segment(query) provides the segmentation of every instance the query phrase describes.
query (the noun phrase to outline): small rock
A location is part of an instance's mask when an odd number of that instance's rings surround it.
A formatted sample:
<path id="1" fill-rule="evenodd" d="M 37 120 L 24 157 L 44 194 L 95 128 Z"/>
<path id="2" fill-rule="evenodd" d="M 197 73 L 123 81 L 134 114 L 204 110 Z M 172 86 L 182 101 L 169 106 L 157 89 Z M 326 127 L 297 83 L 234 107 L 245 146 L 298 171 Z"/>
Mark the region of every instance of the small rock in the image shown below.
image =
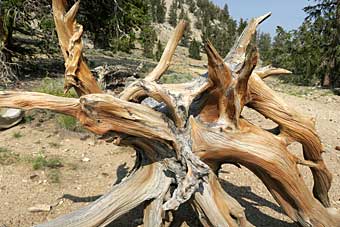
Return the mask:
<path id="1" fill-rule="evenodd" d="M 30 176 L 31 181 L 32 180 L 38 177 L 40 175 L 34 174 Z"/>
<path id="2" fill-rule="evenodd" d="M 95 141 L 91 141 L 87 144 L 90 146 L 95 146 Z"/>
<path id="3" fill-rule="evenodd" d="M 89 137 L 90 139 L 90 135 L 86 134 L 84 136 L 83 134 L 80 138 L 80 140 L 84 141 L 88 139 Z"/>
<path id="4" fill-rule="evenodd" d="M 335 150 L 340 151 L 340 146 L 336 146 L 335 149 Z"/>
<path id="5" fill-rule="evenodd" d="M 49 212 L 51 210 L 51 206 L 46 204 L 39 204 L 33 207 L 28 208 L 28 211 L 31 212 Z"/>
<path id="6" fill-rule="evenodd" d="M 90 160 L 90 159 L 86 157 L 81 160 L 84 162 L 89 162 Z"/>

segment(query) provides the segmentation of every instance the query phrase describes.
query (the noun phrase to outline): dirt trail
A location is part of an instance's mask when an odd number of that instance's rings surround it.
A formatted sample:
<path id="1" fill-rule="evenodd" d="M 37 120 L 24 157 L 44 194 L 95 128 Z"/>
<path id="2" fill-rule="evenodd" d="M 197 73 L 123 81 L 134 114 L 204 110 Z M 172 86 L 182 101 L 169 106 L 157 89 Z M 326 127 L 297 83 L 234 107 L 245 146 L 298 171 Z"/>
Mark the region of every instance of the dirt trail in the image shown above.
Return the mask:
<path id="1" fill-rule="evenodd" d="M 58 126 L 56 119 L 57 115 L 42 111 L 27 113 L 34 118 L 31 122 L 24 123 L 5 131 L 0 131 L 0 164 L 0 190 L 0 226 L 13 227 L 29 226 L 46 221 L 84 206 L 89 202 L 109 189 L 112 183 L 119 181 L 133 164 L 134 152 L 127 148 L 119 148 L 111 144 L 98 140 L 92 135 L 86 132 L 71 132 Z M 295 95 L 280 93 L 286 102 L 305 114 L 316 117 L 317 129 L 325 148 L 324 158 L 333 175 L 333 183 L 330 193 L 332 206 L 340 209 L 340 151 L 335 151 L 335 146 L 340 146 L 340 97 L 316 92 L 312 92 L 312 96 L 303 92 L 304 97 L 299 97 Z M 245 208 L 248 219 L 255 226 L 295 226 L 272 198 L 264 186 L 254 175 L 244 168 L 239 169 L 233 166 L 225 165 L 219 176 L 226 191 L 238 200 Z M 111 226 L 130 227 L 141 225 L 141 210 L 137 209 L 130 214 L 118 220 Z M 268 129 L 276 124 L 264 118 L 253 111 L 246 109 L 243 115 L 252 122 Z M 37 161 L 38 157 L 45 157 L 46 160 L 57 159 L 62 163 L 63 167 L 55 169 L 46 166 L 34 171 L 33 166 Z M 55 205 L 50 212 L 40 213 L 29 213 L 28 208 L 39 204 Z M 311 176 L 309 170 L 303 167 L 300 171 L 311 188 Z M 290 148 L 295 153 L 301 156 L 301 145 L 294 144 Z M 191 222 L 182 226 L 200 226 L 196 220 L 191 220 Z M 288 90 L 269 81 L 276 90 Z M 186 215 L 190 216 L 189 211 L 185 211 Z"/>

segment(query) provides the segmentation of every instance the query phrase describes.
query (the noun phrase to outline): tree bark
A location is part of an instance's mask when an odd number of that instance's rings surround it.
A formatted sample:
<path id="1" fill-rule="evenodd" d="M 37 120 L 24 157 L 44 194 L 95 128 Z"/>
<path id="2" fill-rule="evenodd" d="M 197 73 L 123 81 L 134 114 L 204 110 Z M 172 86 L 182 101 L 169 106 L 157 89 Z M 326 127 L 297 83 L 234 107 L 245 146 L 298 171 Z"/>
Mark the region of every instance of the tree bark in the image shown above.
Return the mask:
<path id="1" fill-rule="evenodd" d="M 257 48 L 249 44 L 259 24 L 271 15 L 269 14 L 251 20 L 226 58 L 222 59 L 209 40 L 205 47 L 208 58 L 208 73 L 187 83 L 179 84 L 160 84 L 159 80 L 168 67 L 185 28 L 185 22 L 181 21 L 170 39 L 158 65 L 145 79 L 141 79 L 131 84 L 117 97 L 103 93 L 97 85 L 81 56 L 82 48 L 81 41 L 82 27 L 74 21 L 79 2 L 72 7 L 69 12 L 65 14 L 65 1 L 53 0 L 54 16 L 60 43 L 66 63 L 65 90 L 74 87 L 81 97 L 79 99 L 58 97 L 40 93 L 0 91 L 0 107 L 7 107 L 29 109 L 46 109 L 74 116 L 90 131 L 108 137 L 117 145 L 132 146 L 138 154 L 135 167 L 128 178 L 114 187 L 108 194 L 86 207 L 40 226 L 46 227 L 59 226 L 104 226 L 141 203 L 145 203 L 144 222 L 145 226 L 165 226 L 165 216 L 175 211 L 183 204 L 189 203 L 196 211 L 200 220 L 204 226 L 248 226 L 244 211 L 240 204 L 223 190 L 215 174 L 223 163 L 230 163 L 245 166 L 259 177 L 272 195 L 291 219 L 303 226 L 340 226 L 340 214 L 329 207 L 328 192 L 332 178 L 321 156 L 322 148 L 321 143 L 312 120 L 298 113 L 281 99 L 263 82 L 261 78 L 280 73 L 291 73 L 287 70 L 270 67 L 259 68 Z M 279 126 L 275 134 L 250 123 L 242 117 L 242 110 L 246 105 L 276 122 Z M 311 168 L 314 178 L 314 195 L 310 192 L 297 168 L 298 163 Z M 303 144 L 305 160 L 299 159 L 288 151 L 287 147 L 293 140 Z M 157 100 L 159 105 L 148 105 L 147 98 Z"/>

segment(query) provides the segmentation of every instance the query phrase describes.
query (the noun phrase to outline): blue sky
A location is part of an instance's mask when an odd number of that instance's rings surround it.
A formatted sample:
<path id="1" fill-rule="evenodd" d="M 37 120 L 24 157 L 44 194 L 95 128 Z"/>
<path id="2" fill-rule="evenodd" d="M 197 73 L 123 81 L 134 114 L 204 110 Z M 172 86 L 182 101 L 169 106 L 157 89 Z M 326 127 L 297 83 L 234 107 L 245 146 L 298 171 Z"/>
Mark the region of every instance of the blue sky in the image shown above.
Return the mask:
<path id="1" fill-rule="evenodd" d="M 222 7 L 227 3 L 229 7 L 229 12 L 232 17 L 238 21 L 241 17 L 248 20 L 248 19 L 262 15 L 268 12 L 272 12 L 272 16 L 260 25 L 259 30 L 271 33 L 272 37 L 274 35 L 277 26 L 282 26 L 285 30 L 289 30 L 294 29 L 300 26 L 306 16 L 306 15 L 302 9 L 306 6 L 314 3 L 307 0 L 286 0 L 282 1 L 278 0 L 211 0 L 216 4 Z"/>

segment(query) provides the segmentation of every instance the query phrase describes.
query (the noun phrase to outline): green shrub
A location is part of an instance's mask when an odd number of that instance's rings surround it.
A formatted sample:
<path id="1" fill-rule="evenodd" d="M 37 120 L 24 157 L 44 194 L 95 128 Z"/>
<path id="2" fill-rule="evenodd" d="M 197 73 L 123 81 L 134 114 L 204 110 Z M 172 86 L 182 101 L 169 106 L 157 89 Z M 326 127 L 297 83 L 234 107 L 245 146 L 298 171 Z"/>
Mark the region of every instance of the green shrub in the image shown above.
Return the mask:
<path id="1" fill-rule="evenodd" d="M 18 139 L 24 136 L 19 132 L 15 132 L 14 134 L 13 132 L 13 136 L 12 134 L 13 138 Z"/>
<path id="2" fill-rule="evenodd" d="M 189 57 L 195 59 L 199 60 L 201 59 L 200 52 L 200 43 L 198 42 L 194 39 L 193 40 L 190 44 L 189 49 Z"/>
<path id="3" fill-rule="evenodd" d="M 48 159 L 41 154 L 40 153 L 37 157 L 32 160 L 32 166 L 34 170 L 37 170 L 47 168 L 54 169 L 62 167 L 63 165 L 60 159 L 58 158 L 54 158 Z"/>
<path id="4" fill-rule="evenodd" d="M 77 96 L 76 92 L 72 89 L 66 94 L 64 94 L 64 83 L 62 78 L 55 78 L 45 77 L 42 81 L 39 87 L 34 90 L 35 92 L 39 92 L 53 95 L 57 96 L 66 97 L 77 97 Z"/>
<path id="5" fill-rule="evenodd" d="M 179 83 L 183 83 L 191 81 L 193 77 L 189 74 L 181 74 L 173 73 L 171 74 L 162 76 L 161 80 L 159 81 L 162 83 L 170 84 Z"/>
<path id="6" fill-rule="evenodd" d="M 82 131 L 82 127 L 78 124 L 77 119 L 71 116 L 60 114 L 58 114 L 56 119 L 59 126 L 64 129 L 71 131 L 78 131 L 76 132 Z"/>

